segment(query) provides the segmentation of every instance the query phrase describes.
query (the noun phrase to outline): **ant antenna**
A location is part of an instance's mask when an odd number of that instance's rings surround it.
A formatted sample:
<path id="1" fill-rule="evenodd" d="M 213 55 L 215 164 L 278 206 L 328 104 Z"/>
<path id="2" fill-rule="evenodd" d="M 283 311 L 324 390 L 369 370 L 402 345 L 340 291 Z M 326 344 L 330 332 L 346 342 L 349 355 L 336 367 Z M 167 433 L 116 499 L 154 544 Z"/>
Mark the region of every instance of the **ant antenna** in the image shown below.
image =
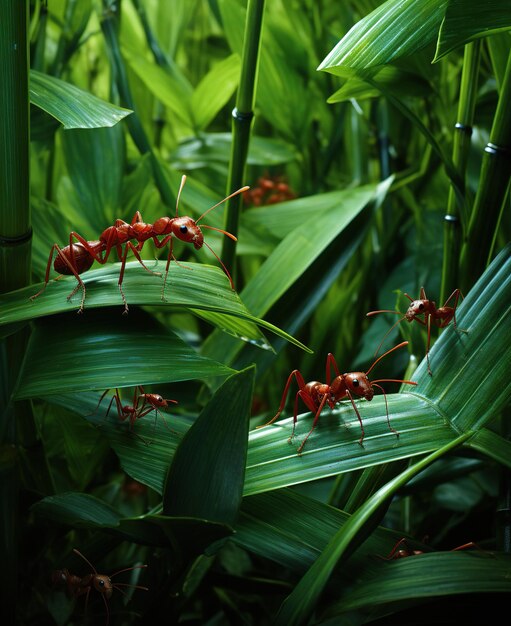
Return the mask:
<path id="1" fill-rule="evenodd" d="M 374 362 L 366 373 L 367 377 L 371 371 L 377 364 L 377 363 L 385 357 L 392 352 L 405 346 L 408 345 L 408 341 L 404 341 L 390 349 L 382 355 L 377 359 Z"/>

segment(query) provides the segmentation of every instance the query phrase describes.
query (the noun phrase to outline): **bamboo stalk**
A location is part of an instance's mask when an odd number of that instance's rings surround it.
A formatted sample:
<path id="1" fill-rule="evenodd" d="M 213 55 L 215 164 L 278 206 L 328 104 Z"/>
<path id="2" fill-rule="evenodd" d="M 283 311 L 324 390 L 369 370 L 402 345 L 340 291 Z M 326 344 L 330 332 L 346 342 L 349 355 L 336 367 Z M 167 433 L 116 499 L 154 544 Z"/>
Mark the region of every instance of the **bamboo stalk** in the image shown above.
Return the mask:
<path id="1" fill-rule="evenodd" d="M 464 59 L 461 80 L 460 93 L 452 156 L 454 164 L 460 175 L 464 180 L 469 153 L 476 98 L 481 51 L 481 40 L 477 40 L 465 46 Z M 462 232 L 456 196 L 452 186 L 449 192 L 447 209 L 444 224 L 444 237 L 442 283 L 439 301 L 444 302 L 452 291 L 458 287 L 458 276 L 459 258 L 462 241 Z"/>
<path id="2" fill-rule="evenodd" d="M 235 107 L 232 114 L 232 141 L 230 165 L 227 187 L 227 195 L 243 186 L 249 143 L 252 122 L 254 115 L 253 111 L 255 88 L 257 76 L 264 8 L 264 0 L 248 0 L 241 67 L 240 83 L 237 95 Z M 239 195 L 227 201 L 225 214 L 224 229 L 236 236 L 239 229 L 239 220 L 241 209 L 242 197 Z M 236 272 L 235 264 L 236 242 L 228 238 L 224 238 L 221 256 L 225 265 L 230 268 L 234 279 Z"/>
<path id="3" fill-rule="evenodd" d="M 29 57 L 27 36 L 28 30 L 28 1 L 4 0 L 0 4 L 0 144 L 0 243 L 0 294 L 18 288 L 30 283 L 30 258 L 31 234 L 29 195 L 29 111 L 28 78 Z M 3 623 L 14 623 L 16 605 L 18 572 L 17 545 L 19 508 L 18 503 L 19 487 L 18 455 L 15 446 L 17 439 L 17 416 L 11 402 L 0 413 L 0 499 L 2 514 L 0 518 L 0 539 L 2 558 L 2 573 L 0 583 L 4 597 L 0 605 L 0 615 Z M 2 365 L 3 390 L 7 399 L 11 395 L 24 351 L 26 336 L 25 332 L 12 335 L 0 344 L 0 354 Z"/>
<path id="4" fill-rule="evenodd" d="M 498 103 L 490 135 L 490 140 L 486 146 L 483 157 L 479 184 L 468 226 L 467 238 L 461 252 L 460 266 L 462 291 L 467 292 L 488 264 L 492 246 L 507 196 L 511 178 L 511 112 L 509 108 L 509 102 L 511 98 L 511 52 L 507 63 L 505 76 L 500 90 Z"/>

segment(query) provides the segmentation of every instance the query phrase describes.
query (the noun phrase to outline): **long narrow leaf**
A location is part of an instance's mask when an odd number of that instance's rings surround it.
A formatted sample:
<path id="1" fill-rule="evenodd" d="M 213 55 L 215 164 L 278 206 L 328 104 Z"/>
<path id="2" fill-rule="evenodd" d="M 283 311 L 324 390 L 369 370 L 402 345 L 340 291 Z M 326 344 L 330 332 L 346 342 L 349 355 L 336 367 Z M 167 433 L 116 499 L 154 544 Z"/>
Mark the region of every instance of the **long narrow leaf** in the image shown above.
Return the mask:
<path id="1" fill-rule="evenodd" d="M 511 4 L 498 0 L 489 0 L 482 3 L 475 3 L 471 0 L 450 0 L 441 26 L 437 44 L 437 50 L 433 62 L 437 61 L 454 49 L 478 38 L 484 37 L 511 29 Z"/>
<path id="2" fill-rule="evenodd" d="M 303 344 L 269 323 L 250 314 L 245 307 L 236 293 L 232 291 L 228 279 L 221 270 L 201 264 L 171 264 L 165 295 L 166 300 L 162 300 L 162 281 L 155 276 L 149 276 L 137 262 L 127 263 L 123 287 L 129 304 L 167 306 L 178 309 L 211 311 L 253 323 L 287 338 L 304 349 L 309 350 Z M 0 296 L 0 325 L 67 311 L 76 311 L 80 301 L 80 295 L 76 295 L 74 302 L 65 300 L 76 283 L 74 277 L 51 283 L 43 294 L 33 301 L 28 299 L 42 289 L 42 284 L 36 285 Z M 112 264 L 84 274 L 83 279 L 87 289 L 86 308 L 91 307 L 119 306 L 119 314 L 123 309 L 118 287 L 119 264 Z M 245 337 L 264 347 L 269 347 L 259 331 L 247 327 L 246 323 L 241 326 L 239 337 Z"/>
<path id="3" fill-rule="evenodd" d="M 66 82 L 52 76 L 46 75 L 31 69 L 30 76 L 30 98 L 31 102 L 51 115 L 61 122 L 65 128 L 96 128 L 113 126 L 133 112 L 128 109 L 122 108 L 107 102 Z"/>
<path id="4" fill-rule="evenodd" d="M 19 377 L 16 395 L 17 399 L 36 397 L 68 392 L 93 390 L 204 378 L 233 374 L 230 368 L 199 355 L 174 333 L 165 330 L 145 316 L 122 319 L 122 324 L 110 318 L 102 319 L 95 315 L 83 319 L 73 315 L 65 318 L 51 318 L 38 323 L 31 337 L 27 351 L 23 369 Z"/>
<path id="5" fill-rule="evenodd" d="M 423 48 L 435 40 L 449 0 L 387 0 L 353 27 L 322 62 L 318 69 L 322 70 L 336 67 L 342 72 L 343 66 L 354 69 L 362 69 L 388 63 L 402 56 L 409 55 Z"/>

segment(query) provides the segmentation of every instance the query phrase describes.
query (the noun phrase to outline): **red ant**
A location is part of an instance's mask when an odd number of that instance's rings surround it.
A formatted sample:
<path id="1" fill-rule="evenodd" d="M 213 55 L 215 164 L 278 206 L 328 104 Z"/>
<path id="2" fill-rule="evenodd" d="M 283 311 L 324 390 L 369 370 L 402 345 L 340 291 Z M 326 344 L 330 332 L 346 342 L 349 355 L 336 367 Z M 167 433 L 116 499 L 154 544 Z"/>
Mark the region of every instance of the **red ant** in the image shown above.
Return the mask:
<path id="1" fill-rule="evenodd" d="M 387 557 L 379 557 L 385 560 L 395 560 L 412 556 L 426 553 L 422 550 L 413 550 L 409 547 L 407 543 L 406 538 L 403 537 L 396 543 Z M 451 551 L 457 551 L 471 548 L 479 546 L 473 542 L 469 542 L 462 545 L 452 549 Z"/>
<path id="2" fill-rule="evenodd" d="M 93 589 L 101 594 L 107 613 L 106 626 L 108 626 L 110 614 L 107 600 L 111 598 L 114 589 L 116 589 L 125 595 L 123 591 L 120 587 L 129 587 L 148 591 L 147 587 L 125 583 L 113 583 L 111 579 L 121 573 L 140 568 L 146 568 L 148 565 L 138 565 L 120 570 L 109 576 L 107 575 L 98 574 L 95 568 L 85 556 L 73 547 L 73 552 L 82 558 L 90 567 L 92 572 L 83 577 L 72 574 L 66 569 L 61 570 L 57 570 L 52 573 L 52 582 L 54 586 L 65 587 L 66 592 L 69 597 L 76 598 L 86 594 L 85 607 L 87 607 L 90 591 Z"/>
<path id="3" fill-rule="evenodd" d="M 375 356 L 378 352 L 383 342 L 392 329 L 405 319 L 409 322 L 415 321 L 427 327 L 427 336 L 426 355 L 428 371 L 429 375 L 432 375 L 429 358 L 429 354 L 431 338 L 431 322 L 433 321 L 438 328 L 445 328 L 452 320 L 455 331 L 457 329 L 455 313 L 460 295 L 463 299 L 460 289 L 455 289 L 447 299 L 442 307 L 437 308 L 435 302 L 427 299 L 424 287 L 421 287 L 419 299 L 415 300 L 406 293 L 404 294 L 411 302 L 406 312 L 385 334 L 376 351 Z M 400 311 L 388 310 L 378 310 L 367 313 L 367 317 L 382 313 L 392 313 L 401 315 Z M 452 307 L 447 305 L 454 298 L 454 303 Z M 419 318 L 420 315 L 424 315 L 424 319 Z"/>
<path id="4" fill-rule="evenodd" d="M 156 245 L 160 248 L 164 247 L 169 241 L 169 250 L 166 267 L 164 281 L 164 290 L 170 265 L 172 259 L 177 262 L 173 254 L 173 246 L 172 235 L 187 243 L 192 243 L 198 251 L 204 244 L 209 249 L 221 265 L 229 280 L 232 288 L 234 291 L 234 284 L 231 276 L 225 265 L 220 258 L 204 240 L 204 236 L 198 223 L 208 213 L 231 198 L 248 190 L 248 186 L 242 187 L 208 209 L 195 221 L 189 216 L 179 217 L 178 210 L 180 196 L 186 181 L 186 176 L 183 174 L 178 194 L 176 204 L 176 214 L 175 218 L 163 217 L 154 222 L 152 235 Z M 233 240 L 238 241 L 236 237 L 227 231 L 208 225 L 203 224 L 202 227 L 219 232 L 227 236 Z M 166 235 L 163 239 L 157 243 L 156 236 Z"/>
<path id="5" fill-rule="evenodd" d="M 132 433 L 135 421 L 147 415 L 152 411 L 155 411 L 155 422 L 158 414 L 158 409 L 166 408 L 171 403 L 177 404 L 177 400 L 165 399 L 159 394 L 151 393 L 145 393 L 143 387 L 139 385 L 135 388 L 132 405 L 123 405 L 120 396 L 119 390 L 116 388 L 115 392 L 110 401 L 105 417 L 107 417 L 115 400 L 118 416 L 121 421 L 129 420 L 129 429 Z M 103 399 L 110 389 L 106 389 L 101 397 L 95 410 L 99 407 Z M 162 413 L 162 418 L 167 429 L 170 430 L 164 418 Z"/>
<path id="6" fill-rule="evenodd" d="M 361 417 L 354 400 L 353 396 L 360 396 L 371 402 L 374 395 L 373 387 L 377 387 L 382 391 L 385 401 L 387 422 L 390 430 L 399 436 L 398 432 L 390 425 L 386 395 L 384 389 L 376 383 L 383 382 L 395 382 L 414 385 L 418 384 L 412 381 L 391 379 L 380 379 L 373 381 L 369 381 L 368 376 L 371 371 L 379 361 L 392 352 L 407 345 L 405 341 L 387 351 L 374 362 L 366 373 L 362 372 L 353 372 L 341 374 L 333 355 L 329 353 L 326 360 L 326 383 L 315 381 L 305 383 L 304 379 L 299 370 L 293 370 L 288 378 L 277 414 L 267 423 L 258 427 L 268 426 L 277 420 L 283 411 L 288 393 L 293 377 L 295 377 L 299 387 L 295 397 L 293 421 L 293 430 L 289 440 L 290 442 L 294 436 L 298 412 L 298 397 L 302 400 L 310 411 L 315 413 L 311 429 L 302 442 L 297 451 L 300 454 L 307 440 L 315 428 L 326 403 L 333 410 L 336 403 L 346 398 L 350 400 L 359 421 L 361 429 L 361 436 L 358 443 L 362 446 L 365 433 Z M 331 368 L 332 366 L 336 375 L 332 381 L 331 377 Z"/>
<path id="7" fill-rule="evenodd" d="M 179 201 L 186 179 L 183 174 L 176 202 L 176 214 L 175 218 L 161 217 L 153 225 L 143 222 L 141 214 L 138 210 L 130 223 L 117 219 L 114 224 L 103 231 L 97 241 L 88 241 L 74 231 L 70 233 L 68 246 L 61 248 L 56 244 L 52 245 L 46 269 L 44 286 L 38 293 L 30 297 L 31 301 L 36 298 L 45 290 L 48 283 L 54 252 L 58 252 L 54 264 L 55 271 L 62 275 L 74 275 L 79 283 L 67 298 L 69 300 L 81 287 L 82 297 L 79 312 L 83 312 L 86 293 L 85 285 L 79 275 L 91 268 L 94 261 L 98 261 L 102 265 L 106 264 L 112 249 L 116 249 L 121 265 L 118 285 L 124 306 L 124 313 L 128 313 L 128 306 L 122 287 L 128 250 L 132 251 L 145 270 L 154 275 L 161 276 L 160 272 L 154 272 L 146 266 L 140 256 L 144 243 L 151 238 L 157 248 L 162 248 L 169 242 L 169 249 L 162 293 L 162 300 L 171 260 L 177 261 L 173 254 L 172 235 L 185 242 L 193 244 L 197 250 L 206 245 L 221 264 L 229 279 L 232 289 L 234 289 L 233 281 L 227 269 L 219 257 L 204 240 L 204 236 L 198 223 L 206 214 L 227 200 L 250 189 L 246 186 L 234 192 L 207 210 L 196 221 L 187 216 L 179 217 L 178 212 Z M 236 237 L 224 230 L 203 224 L 201 228 L 208 228 L 222 233 L 237 241 Z M 137 245 L 132 244 L 131 239 L 138 241 Z M 160 235 L 164 238 L 159 240 Z"/>

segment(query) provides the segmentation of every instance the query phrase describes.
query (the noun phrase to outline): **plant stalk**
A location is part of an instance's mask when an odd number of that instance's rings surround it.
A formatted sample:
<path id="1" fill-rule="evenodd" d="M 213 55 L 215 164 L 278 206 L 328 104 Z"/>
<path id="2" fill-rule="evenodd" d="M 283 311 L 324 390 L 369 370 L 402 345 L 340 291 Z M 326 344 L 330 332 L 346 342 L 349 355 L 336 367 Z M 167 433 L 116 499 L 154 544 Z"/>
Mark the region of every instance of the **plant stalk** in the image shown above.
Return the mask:
<path id="1" fill-rule="evenodd" d="M 464 60 L 461 79 L 460 93 L 452 156 L 454 165 L 458 170 L 460 176 L 464 181 L 470 147 L 475 106 L 477 95 L 477 90 L 481 51 L 481 39 L 465 45 Z M 439 301 L 444 302 L 452 291 L 458 287 L 458 278 L 459 258 L 462 241 L 462 232 L 455 190 L 451 187 L 449 192 L 447 209 L 444 224 L 444 246 L 441 291 Z"/>
<path id="2" fill-rule="evenodd" d="M 29 191 L 29 106 L 28 83 L 29 58 L 28 39 L 28 0 L 3 0 L 0 4 L 0 120 L 0 294 L 27 285 L 30 281 L 31 240 L 32 234 L 30 216 Z M 18 571 L 19 486 L 17 441 L 18 435 L 16 427 L 20 409 L 19 405 L 14 409 L 10 399 L 25 347 L 26 333 L 22 331 L 11 336 L 0 343 L 0 355 L 2 388 L 1 395 L 5 400 L 0 413 L 0 505 L 3 512 L 0 519 L 0 548 L 2 556 L 2 573 L 0 584 L 3 594 L 0 610 L 1 623 L 15 623 Z"/>
<path id="3" fill-rule="evenodd" d="M 460 266 L 461 278 L 461 288 L 464 293 L 468 291 L 489 263 L 492 246 L 505 204 L 511 178 L 511 112 L 509 108 L 511 97 L 511 52 L 508 58 L 506 70 L 500 93 L 489 141 L 484 150 L 479 184 L 468 226 L 467 238 L 461 252 Z"/>
<path id="4" fill-rule="evenodd" d="M 264 9 L 264 0 L 248 0 L 241 68 L 240 83 L 237 95 L 235 107 L 232 114 L 232 143 L 229 173 L 227 187 L 227 195 L 242 187 L 244 183 L 244 179 L 252 121 L 254 116 L 253 109 L 255 89 L 257 77 Z M 235 236 L 238 235 L 242 198 L 240 194 L 227 201 L 225 216 L 224 229 Z M 236 242 L 226 237 L 223 244 L 221 256 L 225 265 L 230 268 L 234 279 L 236 272 L 235 264 Z"/>

